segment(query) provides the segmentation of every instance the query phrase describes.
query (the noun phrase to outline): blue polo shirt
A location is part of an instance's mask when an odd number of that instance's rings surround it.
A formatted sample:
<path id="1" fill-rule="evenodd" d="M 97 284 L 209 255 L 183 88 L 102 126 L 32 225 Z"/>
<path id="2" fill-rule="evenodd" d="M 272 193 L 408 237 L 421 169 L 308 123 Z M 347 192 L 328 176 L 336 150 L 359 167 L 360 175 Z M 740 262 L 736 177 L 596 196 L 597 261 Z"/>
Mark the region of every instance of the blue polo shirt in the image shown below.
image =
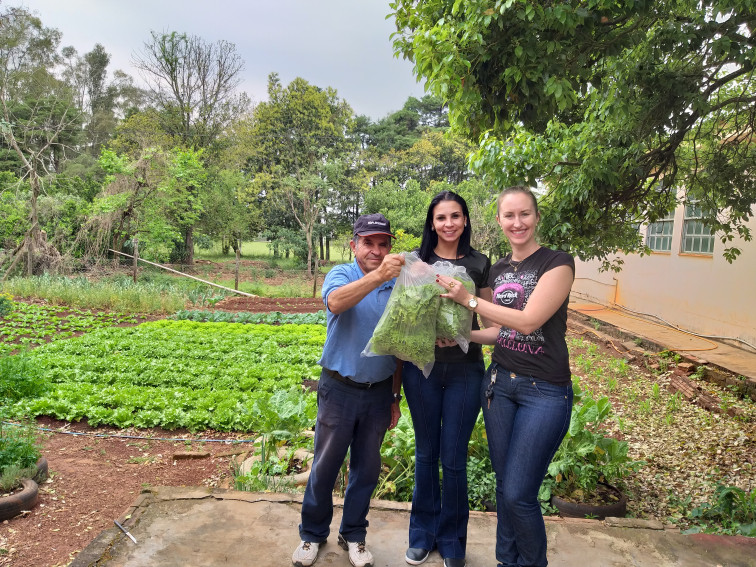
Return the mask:
<path id="1" fill-rule="evenodd" d="M 362 383 L 382 381 L 392 375 L 396 367 L 396 359 L 392 356 L 381 356 L 361 357 L 360 354 L 368 343 L 377 324 L 385 308 L 395 283 L 395 279 L 391 279 L 370 292 L 355 306 L 339 314 L 334 314 L 327 309 L 327 337 L 319 364 L 323 367 Z M 364 274 L 355 260 L 350 264 L 335 265 L 326 275 L 322 288 L 322 297 L 327 308 L 329 294 L 338 288 L 360 279 Z"/>

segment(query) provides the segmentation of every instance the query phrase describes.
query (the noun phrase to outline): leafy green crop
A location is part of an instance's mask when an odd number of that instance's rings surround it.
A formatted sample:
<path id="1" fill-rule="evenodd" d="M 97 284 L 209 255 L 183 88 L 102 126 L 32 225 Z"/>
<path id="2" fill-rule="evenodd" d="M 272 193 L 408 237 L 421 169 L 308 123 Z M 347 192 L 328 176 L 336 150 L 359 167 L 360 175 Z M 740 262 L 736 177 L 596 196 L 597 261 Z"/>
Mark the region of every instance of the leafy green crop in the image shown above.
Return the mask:
<path id="1" fill-rule="evenodd" d="M 13 302 L 13 311 L 0 321 L 0 355 L 21 348 L 34 347 L 48 342 L 72 337 L 76 334 L 98 328 L 124 324 L 134 324 L 140 322 L 140 317 L 132 314 L 127 314 L 86 310 L 51 305 L 29 304 L 22 302 Z"/>
<path id="2" fill-rule="evenodd" d="M 422 368 L 435 360 L 436 323 L 436 315 L 440 301 L 440 286 L 433 284 L 395 286 L 384 313 L 373 334 L 368 349 L 378 355 L 393 355 L 400 359 L 409 361 Z"/>
<path id="3" fill-rule="evenodd" d="M 188 320 L 202 322 L 224 322 L 254 324 L 326 324 L 326 316 L 325 311 L 319 311 L 315 313 L 291 313 L 271 312 L 261 313 L 191 310 L 181 310 L 168 318 L 174 320 Z"/>
<path id="4" fill-rule="evenodd" d="M 472 314 L 465 306 L 459 304 L 448 298 L 440 298 L 436 321 L 436 337 L 444 339 L 455 339 L 460 336 L 466 336 L 471 328 Z M 461 282 L 471 294 L 475 294 L 475 285 L 471 280 Z"/>
<path id="5" fill-rule="evenodd" d="M 306 404 L 315 404 L 315 396 L 301 393 L 302 380 L 318 378 L 321 369 L 317 364 L 325 339 L 325 328 L 321 325 L 248 325 L 232 323 L 204 323 L 162 320 L 128 328 L 118 327 L 99 329 L 70 340 L 53 342 L 28 353 L 29 361 L 37 367 L 52 384 L 45 396 L 24 399 L 10 407 L 14 414 L 31 416 L 44 415 L 74 421 L 86 418 L 91 425 L 106 424 L 122 427 L 150 427 L 231 430 L 257 430 L 265 413 L 261 409 L 275 391 L 291 391 L 307 398 Z"/>

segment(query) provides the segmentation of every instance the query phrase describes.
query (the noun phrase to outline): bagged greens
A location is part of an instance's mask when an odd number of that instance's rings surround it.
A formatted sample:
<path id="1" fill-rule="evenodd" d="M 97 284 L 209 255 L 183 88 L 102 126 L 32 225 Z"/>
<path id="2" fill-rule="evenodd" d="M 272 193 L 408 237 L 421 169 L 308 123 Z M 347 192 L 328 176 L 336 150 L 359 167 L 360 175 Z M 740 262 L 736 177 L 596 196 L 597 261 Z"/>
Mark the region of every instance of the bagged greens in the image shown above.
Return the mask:
<path id="1" fill-rule="evenodd" d="M 468 352 L 473 316 L 473 312 L 466 307 L 455 302 L 448 298 L 440 298 L 439 306 L 436 319 L 436 337 L 443 339 L 454 339 L 464 352 Z M 436 274 L 452 277 L 461 282 L 470 294 L 475 294 L 475 284 L 467 274 L 466 269 L 462 266 L 458 266 L 446 261 L 440 261 L 432 264 Z"/>
<path id="2" fill-rule="evenodd" d="M 435 360 L 435 345 L 437 337 L 456 340 L 465 353 L 468 349 L 472 316 L 472 312 L 449 299 L 439 297 L 445 291 L 436 281 L 436 274 L 449 275 L 463 282 L 467 289 L 474 293 L 475 287 L 463 267 L 455 266 L 448 262 L 438 262 L 431 266 L 420 260 L 415 254 L 405 254 L 405 263 L 399 275 L 385 310 L 376 327 L 371 339 L 361 354 L 365 356 L 392 355 L 402 360 L 411 362 L 421 369 L 426 377 L 430 374 Z"/>

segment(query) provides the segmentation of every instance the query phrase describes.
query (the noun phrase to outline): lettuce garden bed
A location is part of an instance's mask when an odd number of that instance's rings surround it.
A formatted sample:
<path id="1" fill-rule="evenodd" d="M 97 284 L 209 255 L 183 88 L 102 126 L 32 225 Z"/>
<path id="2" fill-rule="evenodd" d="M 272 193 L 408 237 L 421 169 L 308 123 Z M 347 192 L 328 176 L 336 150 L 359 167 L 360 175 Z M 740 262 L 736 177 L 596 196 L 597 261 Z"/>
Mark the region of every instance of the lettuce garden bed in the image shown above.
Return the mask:
<path id="1" fill-rule="evenodd" d="M 291 403 L 314 407 L 314 397 L 301 391 L 303 381 L 317 379 L 321 368 L 317 365 L 325 338 L 325 327 L 321 325 L 293 324 L 281 325 L 226 323 L 205 323 L 161 320 L 132 327 L 97 328 L 82 336 L 41 346 L 27 354 L 28 359 L 49 381 L 49 389 L 44 396 L 20 401 L 10 408 L 13 414 L 32 417 L 44 415 L 70 421 L 87 420 L 90 425 L 106 424 L 121 427 L 161 427 L 167 429 L 185 428 L 192 431 L 211 429 L 222 431 L 259 431 L 273 392 L 288 393 Z"/>

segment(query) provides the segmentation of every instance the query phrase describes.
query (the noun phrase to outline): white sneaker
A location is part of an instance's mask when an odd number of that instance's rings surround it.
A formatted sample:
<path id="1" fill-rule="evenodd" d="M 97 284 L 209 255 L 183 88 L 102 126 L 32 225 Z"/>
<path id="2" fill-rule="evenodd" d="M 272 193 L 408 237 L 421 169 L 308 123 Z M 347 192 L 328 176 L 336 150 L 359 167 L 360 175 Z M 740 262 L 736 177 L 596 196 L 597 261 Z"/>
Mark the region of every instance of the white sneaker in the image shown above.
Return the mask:
<path id="1" fill-rule="evenodd" d="M 367 549 L 364 541 L 360 542 L 347 542 L 340 533 L 338 539 L 338 544 L 349 553 L 349 560 L 354 567 L 373 567 L 373 557 L 370 551 Z"/>
<path id="2" fill-rule="evenodd" d="M 292 559 L 293 565 L 297 567 L 309 567 L 316 561 L 320 543 L 302 541 L 293 554 Z"/>

